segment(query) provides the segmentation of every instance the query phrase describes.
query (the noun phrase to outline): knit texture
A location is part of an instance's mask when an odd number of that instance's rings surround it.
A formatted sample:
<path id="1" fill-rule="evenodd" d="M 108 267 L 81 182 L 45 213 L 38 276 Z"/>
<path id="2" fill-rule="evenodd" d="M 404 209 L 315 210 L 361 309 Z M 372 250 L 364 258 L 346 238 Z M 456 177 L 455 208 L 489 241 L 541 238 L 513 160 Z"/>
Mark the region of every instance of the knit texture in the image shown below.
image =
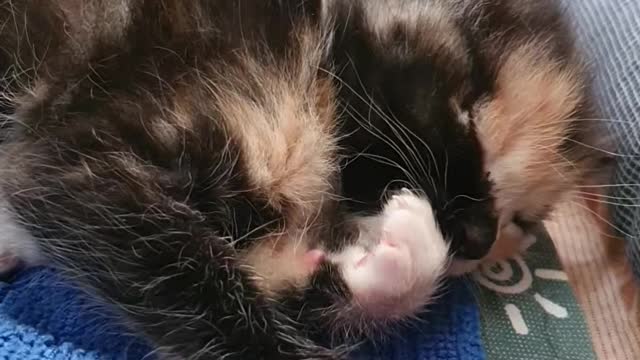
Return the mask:
<path id="1" fill-rule="evenodd" d="M 370 344 L 354 357 L 357 360 L 461 360 L 480 360 L 485 359 L 485 355 L 481 340 L 480 331 L 479 313 L 472 290 L 469 284 L 463 281 L 450 282 L 439 301 L 428 309 L 420 318 L 420 320 L 400 331 L 385 344 Z"/>
<path id="2" fill-rule="evenodd" d="M 575 292 L 577 299 L 581 306 L 589 327 L 593 347 L 599 360 L 640 360 L 640 323 L 634 302 L 625 307 L 625 302 L 634 298 L 625 297 L 626 282 L 630 279 L 625 270 L 622 274 L 619 260 L 608 255 L 606 248 L 609 244 L 601 236 L 602 229 L 590 211 L 587 205 L 579 201 L 572 201 L 561 205 L 553 219 L 546 224 L 555 244 L 564 269 Z"/>
<path id="3" fill-rule="evenodd" d="M 565 0 L 568 12 L 574 21 L 578 39 L 592 63 L 592 70 L 595 76 L 595 95 L 604 119 L 609 125 L 619 147 L 616 152 L 618 164 L 611 196 L 607 201 L 611 203 L 611 210 L 615 227 L 627 239 L 627 253 L 637 276 L 640 280 L 640 208 L 637 204 L 640 200 L 640 0 Z"/>
<path id="4" fill-rule="evenodd" d="M 150 350 L 139 340 L 128 334 L 125 328 L 117 325 L 115 317 L 108 315 L 109 311 L 89 300 L 89 296 L 65 283 L 54 271 L 44 268 L 25 270 L 5 283 L 0 283 L 0 359 L 15 360 L 92 360 L 101 359 L 126 360 L 153 359 L 149 354 Z M 473 300 L 473 296 L 465 283 L 460 282 L 448 285 L 438 303 L 433 305 L 416 323 L 407 327 L 386 344 L 365 346 L 355 359 L 440 360 L 484 360 L 480 336 L 478 310 Z"/>
<path id="5" fill-rule="evenodd" d="M 5 283 L 0 283 L 0 359 L 13 360 L 51 360 L 142 359 L 150 350 L 139 341 L 128 335 L 124 327 L 116 325 L 114 317 L 109 315 L 107 310 L 88 300 L 88 296 L 64 282 L 56 273 L 49 269 L 40 268 L 23 271 Z"/>

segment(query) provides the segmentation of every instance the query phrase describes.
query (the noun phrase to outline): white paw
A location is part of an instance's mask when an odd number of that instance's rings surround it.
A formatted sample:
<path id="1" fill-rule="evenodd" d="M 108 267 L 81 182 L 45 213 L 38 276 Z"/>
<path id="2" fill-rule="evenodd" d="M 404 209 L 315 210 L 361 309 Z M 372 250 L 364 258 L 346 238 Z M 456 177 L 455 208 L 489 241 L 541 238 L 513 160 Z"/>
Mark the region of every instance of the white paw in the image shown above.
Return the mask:
<path id="1" fill-rule="evenodd" d="M 383 213 L 388 213 L 397 210 L 406 210 L 411 211 L 415 214 L 427 218 L 433 218 L 433 212 L 430 203 L 426 200 L 419 197 L 406 189 L 402 189 L 400 194 L 394 195 L 391 198 L 384 207 Z M 435 226 L 435 218 L 434 221 Z"/>
<path id="2" fill-rule="evenodd" d="M 362 221 L 361 225 L 368 227 L 374 226 L 378 229 L 368 228 L 361 232 L 361 238 L 357 244 L 349 247 L 332 259 L 340 265 L 345 280 L 351 291 L 355 302 L 368 315 L 373 317 L 394 318 L 403 317 L 414 313 L 430 300 L 448 264 L 448 247 L 438 229 L 429 202 L 409 192 L 404 192 L 393 197 L 386 205 L 380 215 Z"/>

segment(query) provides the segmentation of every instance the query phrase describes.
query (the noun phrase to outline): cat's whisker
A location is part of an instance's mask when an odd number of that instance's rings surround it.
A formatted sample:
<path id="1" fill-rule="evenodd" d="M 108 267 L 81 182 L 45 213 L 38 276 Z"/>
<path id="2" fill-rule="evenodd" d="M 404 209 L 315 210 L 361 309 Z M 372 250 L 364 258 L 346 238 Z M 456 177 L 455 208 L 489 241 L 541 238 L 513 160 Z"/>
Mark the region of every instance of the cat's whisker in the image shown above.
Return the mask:
<path id="1" fill-rule="evenodd" d="M 617 207 L 615 208 L 640 208 L 640 204 L 636 203 L 628 203 L 618 202 L 588 197 L 583 196 L 575 195 L 576 198 L 582 200 L 586 200 L 595 202 L 601 204 L 612 205 Z"/>
<path id="2" fill-rule="evenodd" d="M 539 144 L 537 144 L 532 147 L 535 149 L 545 150 L 550 151 L 564 161 L 575 170 L 579 170 L 579 168 L 575 161 L 571 160 L 555 147 L 554 146 L 550 146 Z"/>
<path id="3" fill-rule="evenodd" d="M 359 156 L 373 160 L 382 164 L 388 165 L 396 168 L 402 171 L 409 180 L 409 184 L 413 184 L 417 183 L 417 179 L 416 179 L 411 171 L 403 167 L 396 161 L 384 156 L 371 153 L 362 152 Z M 414 184 L 409 187 L 415 186 Z M 401 180 L 396 180 L 399 181 Z"/>
<path id="4" fill-rule="evenodd" d="M 640 197 L 636 198 L 634 197 L 630 197 L 616 196 L 597 193 L 581 191 L 573 191 L 574 194 L 589 196 L 597 198 L 613 199 L 620 200 L 636 201 L 640 201 Z"/>
<path id="5" fill-rule="evenodd" d="M 621 188 L 639 188 L 640 190 L 640 183 L 620 183 L 618 184 L 608 184 L 586 185 L 578 185 L 577 188 L 586 189 L 600 189 Z"/>
<path id="6" fill-rule="evenodd" d="M 355 116 L 352 117 L 357 120 L 362 127 L 391 147 L 403 160 L 407 166 L 412 167 L 414 163 L 416 163 L 423 168 L 422 169 L 425 176 L 429 176 L 419 156 L 411 150 L 406 141 L 398 131 L 392 124 L 389 117 L 380 109 L 368 94 L 369 99 L 367 99 L 354 89 L 353 87 L 346 83 L 336 75 L 329 71 L 324 69 L 320 69 L 331 76 L 363 102 L 367 104 L 371 110 L 372 110 L 383 119 L 394 133 L 397 139 L 403 142 L 406 150 L 410 151 L 411 154 L 414 161 L 410 161 L 400 147 L 388 136 L 378 129 L 369 121 L 363 122 Z M 354 112 L 364 119 L 364 116 L 360 115 L 352 106 L 348 105 Z M 431 177 L 432 186 L 433 185 L 435 189 L 435 183 Z M 352 115 L 354 113 L 348 112 Z"/>
<path id="7" fill-rule="evenodd" d="M 435 168 L 439 177 L 439 175 L 437 163 L 434 155 L 429 146 L 419 137 L 412 132 L 400 121 L 396 118 L 394 114 L 390 111 L 391 116 L 386 113 L 366 90 L 366 88 L 354 63 L 353 59 L 349 56 L 349 60 L 353 68 L 361 88 L 363 92 L 368 99 L 368 101 L 358 94 L 352 89 L 355 95 L 359 97 L 363 102 L 367 103 L 369 107 L 373 107 L 374 111 L 382 118 L 400 141 L 402 141 L 406 148 L 411 154 L 414 160 L 421 168 L 423 174 L 431 179 L 432 185 L 436 191 L 435 182 L 431 174 L 425 167 L 424 160 L 419 156 L 419 152 L 411 139 L 407 136 L 407 132 L 419 139 L 429 152 L 433 161 L 433 165 Z"/>
<path id="8" fill-rule="evenodd" d="M 385 143 L 390 146 L 408 167 L 409 172 L 412 174 L 411 179 L 417 186 L 419 184 L 415 175 L 418 175 L 412 167 L 412 162 L 408 159 L 404 153 L 395 143 L 395 142 L 376 128 L 375 127 L 371 127 L 366 123 L 362 122 L 355 114 L 352 114 L 354 119 L 360 123 L 363 128 L 371 134 Z M 378 130 L 377 132 L 374 130 Z"/>
<path id="9" fill-rule="evenodd" d="M 465 194 L 461 194 L 453 197 L 447 201 L 443 207 L 443 210 L 445 210 L 453 203 L 457 200 L 460 199 L 464 199 L 476 202 L 480 202 L 485 201 L 488 199 L 486 198 L 476 198 Z"/>
<path id="10" fill-rule="evenodd" d="M 627 154 L 609 150 L 592 145 L 588 144 L 572 138 L 565 136 L 549 136 L 551 137 L 540 138 L 537 140 L 542 141 L 556 141 L 559 143 L 566 141 L 566 142 L 570 142 L 575 144 L 613 157 L 622 158 L 635 158 L 640 157 L 640 154 Z"/>
<path id="11" fill-rule="evenodd" d="M 392 118 L 398 126 L 404 130 L 405 134 L 409 134 L 421 144 L 429 153 L 438 177 L 440 177 L 439 169 L 435 155 L 431 148 L 423 138 L 418 135 L 410 129 L 390 111 L 389 112 Z M 419 155 L 419 152 L 416 147 L 416 151 Z M 414 145 L 411 140 L 412 145 Z"/>
<path id="12" fill-rule="evenodd" d="M 628 233 L 597 212 L 591 209 L 580 201 L 574 200 L 570 202 L 574 205 L 579 207 L 588 212 L 604 223 L 609 226 L 614 230 L 628 238 L 632 239 L 637 238 L 633 235 Z M 615 234 L 609 234 L 601 231 L 601 234 L 607 237 L 615 237 Z"/>
<path id="13" fill-rule="evenodd" d="M 237 244 L 250 237 L 254 234 L 266 228 L 267 228 L 275 223 L 279 220 L 272 220 L 265 222 L 265 223 L 255 227 L 245 233 L 241 236 L 236 238 L 230 242 L 229 241 L 229 245 L 233 247 L 237 246 Z"/>
<path id="14" fill-rule="evenodd" d="M 548 122 L 547 124 L 569 123 L 586 122 L 610 123 L 634 124 L 634 122 L 632 121 L 618 119 L 606 118 L 570 118 L 566 119 L 553 121 Z"/>
<path id="15" fill-rule="evenodd" d="M 393 139 L 378 129 L 368 122 L 364 122 L 360 117 L 361 117 L 354 108 L 353 110 L 355 113 L 348 112 L 361 126 L 364 129 L 372 135 L 382 141 L 394 150 L 394 151 L 409 168 L 413 174 L 414 171 L 409 160 L 406 155 L 399 146 L 395 143 Z"/>

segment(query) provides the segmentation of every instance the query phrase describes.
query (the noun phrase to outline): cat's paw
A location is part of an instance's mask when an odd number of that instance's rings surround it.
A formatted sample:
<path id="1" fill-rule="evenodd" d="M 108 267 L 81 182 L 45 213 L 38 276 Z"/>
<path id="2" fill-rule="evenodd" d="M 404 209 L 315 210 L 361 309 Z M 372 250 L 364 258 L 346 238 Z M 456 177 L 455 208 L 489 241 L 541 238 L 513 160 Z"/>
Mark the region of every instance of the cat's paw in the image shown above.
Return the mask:
<path id="1" fill-rule="evenodd" d="M 483 262 L 493 263 L 494 262 L 510 259 L 523 253 L 536 239 L 534 234 L 525 231 L 519 226 L 512 222 L 501 228 L 498 237 L 491 250 L 483 260 Z"/>
<path id="2" fill-rule="evenodd" d="M 448 263 L 448 247 L 437 227 L 430 204 L 412 193 L 406 191 L 391 198 L 380 215 L 376 217 L 374 222 L 368 221 L 369 226 L 378 226 L 377 231 L 362 232 L 368 236 L 377 233 L 378 239 L 362 239 L 358 244 L 348 247 L 337 257 L 342 273 L 356 304 L 368 315 L 373 317 L 392 318 L 403 317 L 414 313 L 430 300 L 437 288 Z"/>

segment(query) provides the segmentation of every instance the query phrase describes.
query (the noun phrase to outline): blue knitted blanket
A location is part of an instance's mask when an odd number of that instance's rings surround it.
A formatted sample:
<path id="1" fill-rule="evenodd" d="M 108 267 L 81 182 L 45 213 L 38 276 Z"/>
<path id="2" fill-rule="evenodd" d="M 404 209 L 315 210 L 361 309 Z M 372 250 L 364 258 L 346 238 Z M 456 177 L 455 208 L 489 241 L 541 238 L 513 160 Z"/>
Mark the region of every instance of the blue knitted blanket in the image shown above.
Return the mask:
<path id="1" fill-rule="evenodd" d="M 18 273 L 14 278 L 0 284 L 0 359 L 17 360 L 38 360 L 153 359 L 147 346 L 130 334 L 102 309 L 83 293 L 67 284 L 52 270 L 44 268 L 35 268 Z M 460 282 L 449 284 L 440 302 L 431 307 L 421 320 L 387 343 L 363 348 L 361 353 L 355 355 L 355 359 L 383 359 L 482 360 L 484 356 L 480 338 L 479 317 L 474 298 L 466 284 Z"/>

